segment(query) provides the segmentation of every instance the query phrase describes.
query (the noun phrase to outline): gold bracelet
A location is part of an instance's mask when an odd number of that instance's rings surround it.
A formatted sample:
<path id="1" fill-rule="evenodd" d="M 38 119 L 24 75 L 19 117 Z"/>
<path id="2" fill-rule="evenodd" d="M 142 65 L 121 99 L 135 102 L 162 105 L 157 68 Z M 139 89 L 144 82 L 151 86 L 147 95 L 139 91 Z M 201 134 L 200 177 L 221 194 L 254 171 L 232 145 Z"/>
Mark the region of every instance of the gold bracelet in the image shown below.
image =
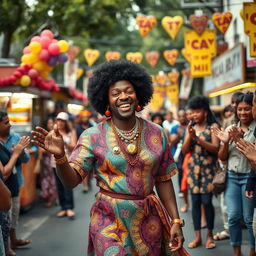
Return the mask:
<path id="1" fill-rule="evenodd" d="M 60 158 L 56 158 L 54 157 L 56 164 L 60 164 L 59 165 L 64 163 L 67 162 L 68 159 L 67 158 L 65 154 L 64 156 Z"/>

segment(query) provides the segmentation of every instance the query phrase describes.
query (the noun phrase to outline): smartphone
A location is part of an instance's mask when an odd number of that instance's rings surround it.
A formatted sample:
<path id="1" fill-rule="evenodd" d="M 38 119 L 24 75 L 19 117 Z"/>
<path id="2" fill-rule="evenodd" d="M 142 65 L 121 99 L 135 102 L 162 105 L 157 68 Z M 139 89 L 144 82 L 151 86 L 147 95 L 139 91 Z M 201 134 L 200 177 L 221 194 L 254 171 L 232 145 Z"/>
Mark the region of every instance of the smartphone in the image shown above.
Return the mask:
<path id="1" fill-rule="evenodd" d="M 193 118 L 191 121 L 191 126 L 194 126 L 196 124 Z"/>

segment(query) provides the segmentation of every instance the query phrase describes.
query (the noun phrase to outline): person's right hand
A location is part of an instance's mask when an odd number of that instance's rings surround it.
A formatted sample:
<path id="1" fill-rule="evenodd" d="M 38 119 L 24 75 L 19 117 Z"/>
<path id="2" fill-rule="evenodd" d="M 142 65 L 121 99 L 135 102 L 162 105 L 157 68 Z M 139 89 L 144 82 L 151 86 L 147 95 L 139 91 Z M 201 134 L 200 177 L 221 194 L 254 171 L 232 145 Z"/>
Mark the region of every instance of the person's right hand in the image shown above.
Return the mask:
<path id="1" fill-rule="evenodd" d="M 14 154 L 20 155 L 22 154 L 24 149 L 30 144 L 30 137 L 28 136 L 22 136 L 18 143 L 15 146 L 13 143 L 12 148 L 13 155 Z"/>
<path id="2" fill-rule="evenodd" d="M 250 191 L 246 190 L 245 192 L 246 198 L 251 199 L 254 197 L 254 191 Z"/>
<path id="3" fill-rule="evenodd" d="M 215 126 L 214 125 L 211 129 L 211 130 L 215 136 L 219 138 L 219 140 L 223 142 L 224 143 L 228 143 L 230 139 L 230 137 L 229 133 L 223 130 L 223 128 L 219 129 L 219 127 Z"/>
<path id="4" fill-rule="evenodd" d="M 40 147 L 53 154 L 57 157 L 61 157 L 65 155 L 64 147 L 64 143 L 62 135 L 59 133 L 58 128 L 56 123 L 53 128 L 54 129 L 49 132 L 47 131 L 41 127 L 37 126 L 36 129 L 38 131 L 30 131 L 33 135 L 33 140 L 31 140 L 31 142 Z"/>

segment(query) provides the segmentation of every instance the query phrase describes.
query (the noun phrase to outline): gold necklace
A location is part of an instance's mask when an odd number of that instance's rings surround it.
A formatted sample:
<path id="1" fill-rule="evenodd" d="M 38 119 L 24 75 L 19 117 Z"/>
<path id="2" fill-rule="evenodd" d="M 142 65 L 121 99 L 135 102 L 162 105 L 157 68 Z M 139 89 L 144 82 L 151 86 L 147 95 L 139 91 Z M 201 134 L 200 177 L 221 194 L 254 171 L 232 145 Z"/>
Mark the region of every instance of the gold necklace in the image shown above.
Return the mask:
<path id="1" fill-rule="evenodd" d="M 140 119 L 139 122 L 139 128 L 138 126 L 139 134 L 138 139 L 136 142 L 137 145 L 133 144 L 134 143 L 129 143 L 126 147 L 126 151 L 121 148 L 123 147 L 119 144 L 122 144 L 122 140 L 119 137 L 115 128 L 115 126 L 113 122 L 112 117 L 110 121 L 111 123 L 111 127 L 115 135 L 115 137 L 117 141 L 120 146 L 120 150 L 121 150 L 124 156 L 124 157 L 131 166 L 133 166 L 138 162 L 141 150 L 141 142 L 142 124 Z M 136 154 L 136 156 L 134 160 L 132 162 L 127 154 L 128 153 L 132 155 Z"/>

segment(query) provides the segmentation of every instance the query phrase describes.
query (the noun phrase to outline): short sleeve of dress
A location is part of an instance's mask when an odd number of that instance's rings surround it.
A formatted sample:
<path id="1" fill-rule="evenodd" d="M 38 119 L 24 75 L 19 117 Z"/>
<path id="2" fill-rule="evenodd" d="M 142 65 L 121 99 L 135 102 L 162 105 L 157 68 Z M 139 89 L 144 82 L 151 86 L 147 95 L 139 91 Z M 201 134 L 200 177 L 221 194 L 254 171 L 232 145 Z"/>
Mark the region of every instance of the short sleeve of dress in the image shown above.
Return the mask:
<path id="1" fill-rule="evenodd" d="M 173 157 L 171 153 L 171 148 L 168 143 L 166 135 L 163 129 L 162 132 L 162 142 L 163 148 L 161 161 L 156 175 L 155 178 L 156 182 L 161 182 L 166 181 L 171 179 L 171 177 L 177 173 L 178 173 L 178 170 L 176 165 L 173 159 Z"/>
<path id="2" fill-rule="evenodd" d="M 92 142 L 92 135 L 87 133 L 87 131 L 84 131 L 79 138 L 79 139 L 76 146 L 72 152 L 69 158 L 69 162 L 70 166 L 78 172 L 81 177 L 82 181 L 84 179 L 91 170 L 93 170 L 94 161 L 94 157 L 92 145 L 91 140 Z"/>

